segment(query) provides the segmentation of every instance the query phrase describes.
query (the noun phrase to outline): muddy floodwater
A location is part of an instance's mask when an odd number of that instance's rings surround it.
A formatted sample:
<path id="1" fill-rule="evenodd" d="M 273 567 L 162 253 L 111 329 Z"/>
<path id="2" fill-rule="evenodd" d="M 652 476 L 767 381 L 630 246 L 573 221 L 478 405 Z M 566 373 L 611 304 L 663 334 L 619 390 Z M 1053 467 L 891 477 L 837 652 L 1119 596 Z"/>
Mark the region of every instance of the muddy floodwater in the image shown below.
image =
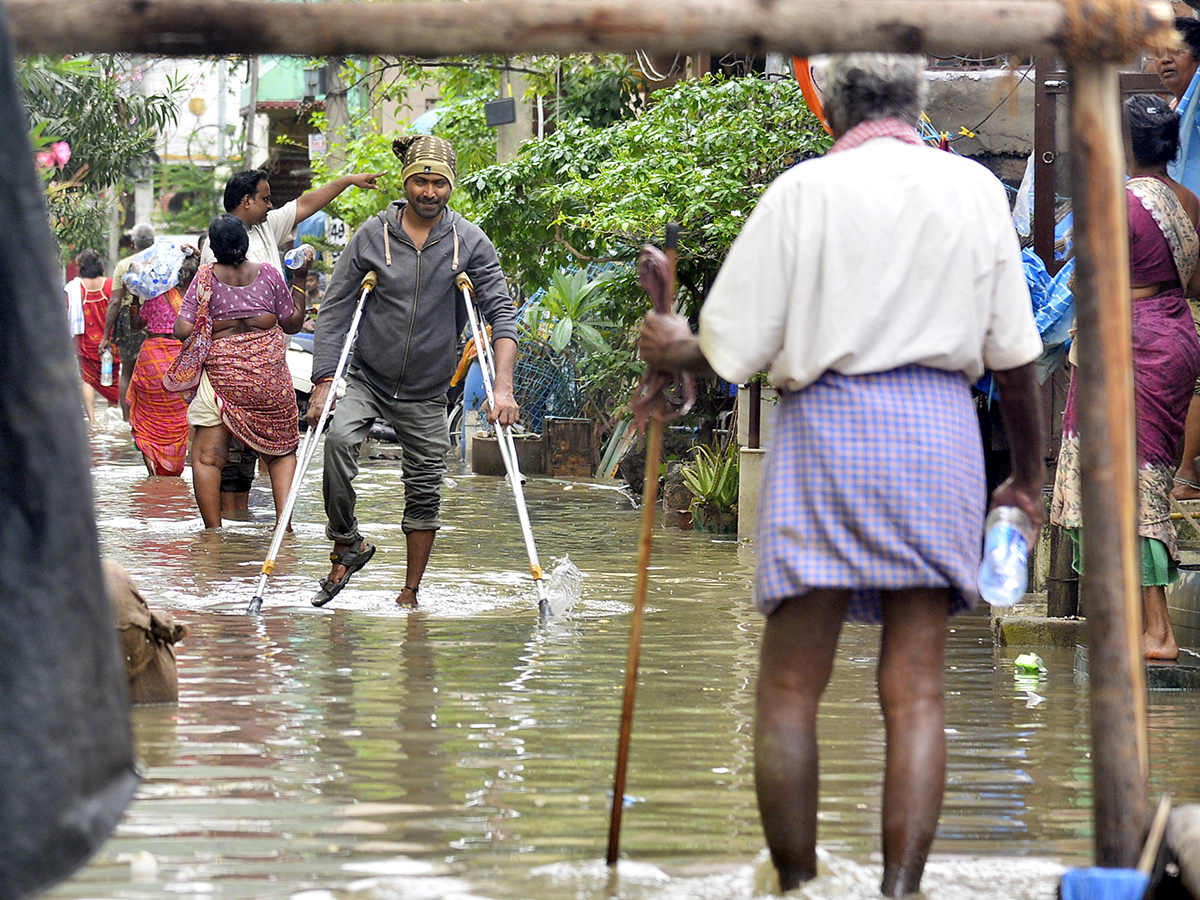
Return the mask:
<path id="1" fill-rule="evenodd" d="M 342 900 L 676 898 L 756 897 L 765 857 L 753 790 L 753 701 L 761 623 L 747 603 L 755 560 L 752 545 L 659 529 L 655 534 L 621 836 L 622 861 L 614 875 L 604 864 L 641 511 L 616 485 L 531 477 L 526 487 L 530 521 L 546 571 L 568 558 L 584 575 L 578 598 L 563 615 L 540 622 L 510 489 L 502 479 L 453 473 L 444 493 L 444 522 L 415 613 L 392 603 L 403 582 L 402 484 L 396 459 L 364 459 L 358 485 L 361 528 L 380 551 L 328 608 L 315 610 L 308 601 L 329 565 L 320 495 L 319 451 L 296 506 L 294 534 L 285 539 L 258 618 L 245 615 L 271 538 L 273 518 L 266 478 L 256 481 L 249 517 L 204 534 L 187 479 L 148 479 L 117 412 L 109 408 L 90 432 L 102 552 L 127 566 L 152 604 L 169 610 L 192 631 L 180 649 L 181 697 L 178 706 L 138 708 L 133 725 L 145 780 L 115 834 L 89 864 L 49 897 Z M 948 780 L 944 811 L 923 887 L 930 898 L 1053 898 L 1062 870 L 1092 861 L 1092 808 L 1087 687 L 1075 681 L 1072 653 L 1038 648 L 1048 670 L 1042 678 L 1018 678 L 1011 661 L 1023 648 L 995 648 L 985 613 L 953 619 L 948 651 Z M 877 897 L 883 730 L 873 688 L 878 630 L 849 626 L 823 707 L 820 844 L 825 874 L 799 893 L 815 900 Z M 1200 800 L 1200 695 L 1154 691 L 1148 699 L 1152 794 L 1171 791 L 1177 803 Z M 395 446 L 368 445 L 375 456 L 395 456 Z"/>

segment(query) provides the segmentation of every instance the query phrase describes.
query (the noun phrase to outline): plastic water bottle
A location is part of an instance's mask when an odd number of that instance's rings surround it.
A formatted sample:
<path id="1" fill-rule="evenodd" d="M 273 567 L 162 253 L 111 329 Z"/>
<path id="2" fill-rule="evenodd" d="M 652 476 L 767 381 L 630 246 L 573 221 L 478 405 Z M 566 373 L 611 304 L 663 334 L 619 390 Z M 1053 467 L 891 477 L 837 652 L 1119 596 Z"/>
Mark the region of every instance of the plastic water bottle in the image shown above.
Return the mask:
<path id="1" fill-rule="evenodd" d="M 295 270 L 300 268 L 307 262 L 311 262 L 314 258 L 314 253 L 311 245 L 303 244 L 288 251 L 284 256 L 284 261 L 287 268 Z"/>
<path id="2" fill-rule="evenodd" d="M 1027 584 L 1027 562 L 1029 541 L 1032 533 L 1032 525 L 1027 515 L 1017 507 L 997 507 L 990 512 L 986 520 L 983 559 L 978 578 L 980 594 L 994 607 L 1005 608 L 1015 605 L 1024 595 Z"/>
<path id="3" fill-rule="evenodd" d="M 100 363 L 100 382 L 102 386 L 111 386 L 113 383 L 113 358 L 111 350 L 107 347 L 101 352 Z"/>

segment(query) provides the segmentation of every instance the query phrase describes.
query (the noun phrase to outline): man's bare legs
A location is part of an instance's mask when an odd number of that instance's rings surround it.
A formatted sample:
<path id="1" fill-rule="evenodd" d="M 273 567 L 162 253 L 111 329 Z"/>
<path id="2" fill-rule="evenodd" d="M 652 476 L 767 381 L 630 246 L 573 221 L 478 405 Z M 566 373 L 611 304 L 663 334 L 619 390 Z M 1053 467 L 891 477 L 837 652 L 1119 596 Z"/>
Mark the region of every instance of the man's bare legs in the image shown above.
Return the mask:
<path id="1" fill-rule="evenodd" d="M 1173 632 L 1173 628 L 1169 618 L 1164 586 L 1146 585 L 1142 587 L 1143 597 L 1143 619 L 1144 623 L 1143 644 L 1143 656 L 1148 659 L 1173 660 L 1179 657 L 1180 649 Z"/>
<path id="2" fill-rule="evenodd" d="M 768 846 L 780 877 L 780 890 L 787 891 L 817 875 L 818 752 L 816 722 L 819 700 L 831 676 L 836 647 L 849 596 L 845 591 L 819 590 L 785 602 L 768 618 L 763 638 L 758 689 L 755 754 L 758 803 Z M 884 874 L 881 889 L 886 896 L 901 896 L 917 892 L 940 815 L 945 776 L 944 695 L 944 646 L 949 595 L 945 589 L 890 592 L 885 595 L 878 680 L 887 736 L 883 805 Z"/>
<path id="3" fill-rule="evenodd" d="M 417 591 L 428 563 L 437 530 L 417 530 L 406 533 L 406 575 L 405 586 L 395 600 L 398 605 L 406 607 L 417 607 Z"/>
<path id="4" fill-rule="evenodd" d="M 917 892 L 940 815 L 945 783 L 944 661 L 949 592 L 943 588 L 889 592 L 883 596 L 883 632 L 878 671 L 878 689 L 886 728 L 887 748 L 883 798 L 883 841 L 884 871 L 881 890 L 885 896 L 898 897 Z"/>
<path id="5" fill-rule="evenodd" d="M 831 676 L 837 643 L 849 597 L 848 591 L 817 590 L 786 601 L 767 619 L 761 648 L 755 738 L 755 776 L 759 810 L 772 859 L 779 874 L 781 890 L 787 891 L 817 875 L 816 848 L 818 790 L 818 751 L 816 721 L 819 700 Z"/>

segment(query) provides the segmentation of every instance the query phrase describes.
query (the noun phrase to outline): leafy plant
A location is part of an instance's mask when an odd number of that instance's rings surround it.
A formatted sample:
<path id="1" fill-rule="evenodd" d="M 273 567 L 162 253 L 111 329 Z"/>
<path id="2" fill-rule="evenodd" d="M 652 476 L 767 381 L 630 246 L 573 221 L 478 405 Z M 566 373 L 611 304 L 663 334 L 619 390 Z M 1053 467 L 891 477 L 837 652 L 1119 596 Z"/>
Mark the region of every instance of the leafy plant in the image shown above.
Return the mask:
<path id="1" fill-rule="evenodd" d="M 739 463 L 738 448 L 732 442 L 724 448 L 719 446 L 715 449 L 702 445 L 696 445 L 692 460 L 681 467 L 681 475 L 686 486 L 693 493 L 692 508 L 705 507 L 714 512 L 736 512 L 739 487 Z"/>
<path id="2" fill-rule="evenodd" d="M 682 307 L 686 313 L 697 311 L 731 244 L 768 184 L 793 163 L 823 153 L 830 141 L 793 83 L 755 77 L 685 81 L 653 95 L 651 108 L 636 119 L 593 130 L 579 120 L 565 122 L 548 138 L 524 144 L 517 158 L 460 179 L 460 190 L 471 195 L 474 218 L 495 239 L 507 272 L 530 290 L 549 284 L 551 272 L 572 262 L 620 262 L 609 296 L 613 321 L 631 327 L 645 311 L 645 299 L 637 284 L 634 264 L 645 242 L 659 243 L 667 222 L 681 223 L 678 271 Z"/>
<path id="3" fill-rule="evenodd" d="M 642 75 L 634 70 L 625 57 L 617 54 L 593 57 L 568 57 L 560 67 L 560 96 L 556 117 L 557 122 L 569 119 L 577 119 L 594 128 L 603 128 L 615 123 L 633 118 L 642 107 L 646 83 Z"/>
<path id="4" fill-rule="evenodd" d="M 606 325 L 596 317 L 603 306 L 604 294 L 608 287 L 607 277 L 591 280 L 585 270 L 579 269 L 569 272 L 559 270 L 553 273 L 550 287 L 526 310 L 524 324 L 531 335 L 547 339 L 556 353 L 562 353 L 576 339 L 586 353 L 607 353 L 611 349 L 601 330 Z"/>
<path id="5" fill-rule="evenodd" d="M 140 72 L 123 56 L 83 56 L 68 58 L 36 56 L 19 58 L 16 72 L 29 123 L 30 137 L 36 151 L 59 142 L 70 147 L 70 158 L 44 170 L 48 188 L 47 201 L 51 222 L 65 259 L 86 247 L 104 247 L 110 211 L 116 201 L 116 190 L 130 177 L 132 167 L 149 161 L 162 129 L 177 120 L 177 96 L 184 88 L 182 82 L 170 82 L 165 94 L 146 94 L 129 90 L 129 85 L 140 78 Z"/>
<path id="6" fill-rule="evenodd" d="M 588 374 L 595 381 L 584 390 L 595 399 L 602 419 L 619 411 L 641 369 L 636 360 L 634 333 L 649 303 L 636 278 L 636 261 L 645 243 L 660 243 L 668 221 L 682 223 L 677 271 L 679 308 L 688 315 L 696 314 L 731 244 L 768 184 L 792 164 L 824 152 L 830 141 L 794 83 L 750 77 L 735 79 L 710 78 L 681 82 L 652 96 L 651 106 L 638 118 L 595 130 L 579 120 L 565 121 L 546 139 L 525 143 L 516 158 L 460 179 L 454 205 L 492 236 L 508 276 L 530 293 L 550 284 L 556 270 L 591 263 L 609 264 L 612 274 L 596 317 L 612 324 L 608 337 L 611 353 L 590 359 Z M 728 386 L 705 379 L 688 421 L 709 430 L 717 413 L 729 406 Z M 459 192 L 470 195 L 468 203 L 457 198 Z"/>

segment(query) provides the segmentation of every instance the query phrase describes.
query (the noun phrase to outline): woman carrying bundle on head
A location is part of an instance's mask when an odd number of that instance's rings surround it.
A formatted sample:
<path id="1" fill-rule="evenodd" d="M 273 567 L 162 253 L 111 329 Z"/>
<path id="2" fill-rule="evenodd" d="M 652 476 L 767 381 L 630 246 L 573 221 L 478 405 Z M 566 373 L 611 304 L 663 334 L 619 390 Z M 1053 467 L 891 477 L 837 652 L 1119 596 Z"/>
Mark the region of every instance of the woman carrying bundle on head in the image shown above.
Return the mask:
<path id="1" fill-rule="evenodd" d="M 1141 93 L 1126 99 L 1125 110 L 1131 144 L 1126 185 L 1132 318 L 1132 342 L 1138 469 L 1139 532 L 1143 594 L 1143 651 L 1146 658 L 1177 659 L 1179 650 L 1168 615 L 1165 586 L 1177 579 L 1178 554 L 1175 532 L 1170 520 L 1170 500 L 1178 446 L 1182 438 L 1187 411 L 1200 370 L 1200 345 L 1186 298 L 1200 293 L 1200 237 L 1197 232 L 1200 202 L 1195 194 L 1167 175 L 1167 164 L 1175 158 L 1179 143 L 1179 117 L 1160 97 Z M 1070 535 L 1075 548 L 1074 569 L 1080 573 L 1085 563 L 1081 538 L 1079 433 L 1076 400 L 1075 345 L 1071 346 L 1071 379 L 1063 420 L 1063 431 L 1050 518 Z M 1078 353 L 1095 352 L 1085 345 Z"/>
<path id="2" fill-rule="evenodd" d="M 197 501 L 206 529 L 221 526 L 220 491 L 221 474 L 233 434 L 267 463 L 277 516 L 285 505 L 296 463 L 295 452 L 299 442 L 298 412 L 292 380 L 286 363 L 284 335 L 299 332 L 307 312 L 303 293 L 290 291 L 277 267 L 247 261 L 248 237 L 244 224 L 236 217 L 226 213 L 211 220 L 207 235 L 217 262 L 201 266 L 186 295 L 173 331 L 178 340 L 188 341 L 197 329 L 210 330 L 211 346 L 207 351 L 188 412 L 188 422 L 197 428 L 192 449 L 193 484 Z M 179 380 L 163 381 L 169 388 Z M 186 346 L 180 357 L 184 359 L 190 348 Z"/>
<path id="3" fill-rule="evenodd" d="M 180 341 L 173 335 L 173 328 L 182 305 L 183 297 L 195 275 L 199 264 L 199 250 L 186 245 L 180 266 L 178 284 L 163 293 L 140 302 L 136 294 L 130 306 L 131 327 L 135 332 L 145 329 L 148 333 L 137 359 L 126 396 L 130 411 L 129 422 L 135 444 L 141 452 L 149 474 L 153 476 L 180 476 L 186 461 L 189 431 L 187 418 L 188 404 L 183 395 L 164 388 L 163 377 L 180 353 Z"/>

